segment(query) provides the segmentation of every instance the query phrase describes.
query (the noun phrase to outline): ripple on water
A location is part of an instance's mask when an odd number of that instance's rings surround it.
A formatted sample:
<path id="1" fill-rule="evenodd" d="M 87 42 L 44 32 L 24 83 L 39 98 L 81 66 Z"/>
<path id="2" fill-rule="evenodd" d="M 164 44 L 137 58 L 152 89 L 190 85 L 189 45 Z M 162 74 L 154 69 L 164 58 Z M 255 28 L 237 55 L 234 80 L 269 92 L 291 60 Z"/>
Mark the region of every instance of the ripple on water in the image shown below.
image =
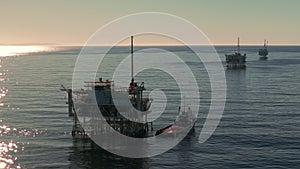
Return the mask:
<path id="1" fill-rule="evenodd" d="M 11 140 L 7 141 L 1 141 L 0 144 L 0 169 L 5 168 L 10 168 L 14 167 L 16 168 L 20 168 L 20 166 L 18 165 L 14 165 L 14 163 L 17 159 L 16 154 L 18 151 L 18 147 L 16 143 Z M 10 128 L 5 125 L 1 126 L 0 127 L 0 136 L 8 134 L 11 132 L 11 128 Z"/>
<path id="2" fill-rule="evenodd" d="M 12 140 L 18 140 L 13 137 L 19 137 L 17 138 L 24 137 L 35 137 L 38 135 L 46 134 L 46 131 L 44 131 L 36 129 L 24 129 L 10 128 L 9 126 L 5 125 L 0 125 L 0 137 L 5 136 L 10 138 L 12 139 L 2 140 L 0 142 L 0 169 L 13 168 L 21 168 L 20 164 L 17 163 L 18 157 L 20 153 L 20 152 L 24 152 L 25 146 L 25 144 L 29 144 L 27 143 L 17 142 Z M 1 118 L 0 120 L 0 124 L 2 122 Z"/>

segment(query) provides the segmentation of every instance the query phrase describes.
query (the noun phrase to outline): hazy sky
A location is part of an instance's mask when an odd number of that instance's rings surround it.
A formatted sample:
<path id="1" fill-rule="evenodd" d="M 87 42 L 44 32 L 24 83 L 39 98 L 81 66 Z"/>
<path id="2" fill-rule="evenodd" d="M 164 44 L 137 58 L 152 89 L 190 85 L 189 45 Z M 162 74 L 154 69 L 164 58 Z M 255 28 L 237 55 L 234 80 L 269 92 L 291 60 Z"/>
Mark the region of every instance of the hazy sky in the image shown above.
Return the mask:
<path id="1" fill-rule="evenodd" d="M 0 44 L 82 44 L 100 27 L 113 20 L 126 15 L 138 12 L 163 12 L 172 14 L 187 19 L 203 31 L 210 39 L 215 44 L 231 44 L 236 42 L 236 37 L 240 36 L 243 44 L 262 44 L 265 38 L 269 40 L 271 44 L 296 44 L 300 45 L 300 23 L 299 19 L 300 13 L 300 0 L 153 0 L 149 1 L 143 0 L 72 0 L 55 0 L 44 1 L 38 0 L 28 0 L 24 1 L 10 0 L 0 2 Z"/>

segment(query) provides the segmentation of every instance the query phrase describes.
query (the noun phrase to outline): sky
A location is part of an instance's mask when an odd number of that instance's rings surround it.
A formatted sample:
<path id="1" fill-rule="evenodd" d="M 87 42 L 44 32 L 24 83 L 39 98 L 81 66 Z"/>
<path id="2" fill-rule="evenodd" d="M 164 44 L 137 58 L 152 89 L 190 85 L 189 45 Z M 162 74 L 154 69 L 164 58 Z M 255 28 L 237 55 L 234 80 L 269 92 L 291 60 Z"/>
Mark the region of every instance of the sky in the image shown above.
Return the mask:
<path id="1" fill-rule="evenodd" d="M 139 12 L 162 12 L 167 13 L 181 17 L 189 21 L 196 26 L 206 34 L 213 44 L 218 45 L 235 44 L 238 36 L 241 38 L 241 43 L 245 45 L 257 44 L 261 45 L 264 39 L 268 39 L 271 45 L 300 45 L 300 23 L 299 19 L 300 13 L 300 0 L 153 0 L 149 1 L 143 0 L 76 0 L 69 1 L 65 0 L 53 0 L 49 1 L 31 0 L 22 1 L 12 0 L 0 2 L 0 45 L 39 45 L 43 44 L 64 45 L 83 45 L 93 33 L 106 24 L 120 17 Z M 156 42 L 159 44 L 169 42 Z M 140 42 L 146 45 L 147 42 Z"/>

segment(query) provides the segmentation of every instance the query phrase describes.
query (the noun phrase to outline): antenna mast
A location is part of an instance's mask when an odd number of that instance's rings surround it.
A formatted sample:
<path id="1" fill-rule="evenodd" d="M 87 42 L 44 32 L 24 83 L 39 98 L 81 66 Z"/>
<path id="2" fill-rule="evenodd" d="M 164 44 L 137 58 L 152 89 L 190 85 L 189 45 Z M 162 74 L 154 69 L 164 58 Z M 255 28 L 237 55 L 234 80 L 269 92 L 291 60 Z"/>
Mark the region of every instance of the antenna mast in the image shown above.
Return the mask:
<path id="1" fill-rule="evenodd" d="M 240 53 L 240 38 L 238 36 L 238 53 Z"/>
<path id="2" fill-rule="evenodd" d="M 131 36 L 131 75 L 132 81 L 134 79 L 133 66 L 133 36 Z"/>

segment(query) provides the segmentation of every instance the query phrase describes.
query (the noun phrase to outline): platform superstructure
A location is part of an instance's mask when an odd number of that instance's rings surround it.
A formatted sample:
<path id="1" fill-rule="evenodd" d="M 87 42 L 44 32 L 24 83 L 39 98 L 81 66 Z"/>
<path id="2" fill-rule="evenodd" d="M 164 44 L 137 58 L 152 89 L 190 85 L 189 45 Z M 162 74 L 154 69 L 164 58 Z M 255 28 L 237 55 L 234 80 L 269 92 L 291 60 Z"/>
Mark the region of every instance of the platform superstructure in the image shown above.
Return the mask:
<path id="1" fill-rule="evenodd" d="M 72 135 L 81 134 L 96 134 L 93 132 L 107 132 L 107 127 L 97 126 L 97 129 L 84 130 L 82 126 L 91 123 L 99 125 L 104 124 L 104 122 L 108 123 L 111 127 L 113 129 L 118 132 L 128 136 L 143 137 L 147 134 L 149 130 L 153 130 L 152 122 L 147 122 L 147 116 L 151 103 L 150 99 L 146 98 L 143 98 L 143 91 L 146 90 L 144 86 L 144 82 L 138 83 L 134 81 L 133 72 L 133 35 L 131 38 L 131 81 L 128 88 L 122 89 L 115 89 L 113 80 L 104 80 L 101 78 L 91 81 L 84 81 L 85 87 L 86 88 L 75 91 L 63 87 L 61 90 L 66 91 L 68 95 L 69 115 L 74 117 L 74 123 L 72 133 Z M 103 116 L 91 117 L 88 114 L 94 114 L 98 108 Z M 93 97 L 96 97 L 96 108 L 92 103 Z M 118 99 L 116 101 L 112 98 Z"/>

